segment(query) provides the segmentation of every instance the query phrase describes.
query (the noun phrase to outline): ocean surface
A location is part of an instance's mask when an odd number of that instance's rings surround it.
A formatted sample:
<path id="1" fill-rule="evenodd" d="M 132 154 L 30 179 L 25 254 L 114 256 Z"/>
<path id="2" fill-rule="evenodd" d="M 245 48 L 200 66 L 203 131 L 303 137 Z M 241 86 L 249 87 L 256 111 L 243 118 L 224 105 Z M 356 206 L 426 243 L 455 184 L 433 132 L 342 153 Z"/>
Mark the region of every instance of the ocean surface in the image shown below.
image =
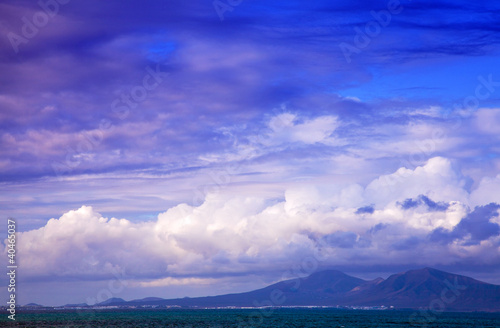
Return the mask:
<path id="1" fill-rule="evenodd" d="M 350 328 L 373 327 L 387 328 L 410 327 L 459 327 L 463 328 L 480 327 L 500 328 L 500 313 L 439 313 L 389 310 L 383 311 L 320 309 L 222 309 L 216 310 L 113 310 L 41 312 L 17 313 L 15 323 L 8 319 L 5 312 L 0 319 L 0 327 L 81 327 L 142 327 L 199 328 L 260 327 L 264 328 L 279 327 L 339 327 Z"/>

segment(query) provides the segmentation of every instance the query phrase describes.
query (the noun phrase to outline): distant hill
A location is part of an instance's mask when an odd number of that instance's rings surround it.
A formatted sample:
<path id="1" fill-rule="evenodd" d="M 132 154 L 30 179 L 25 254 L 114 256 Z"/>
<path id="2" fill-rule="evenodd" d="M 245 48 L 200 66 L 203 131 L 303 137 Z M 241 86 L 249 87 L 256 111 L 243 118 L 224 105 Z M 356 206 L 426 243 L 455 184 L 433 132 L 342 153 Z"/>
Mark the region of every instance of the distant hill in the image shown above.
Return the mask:
<path id="1" fill-rule="evenodd" d="M 144 302 L 155 301 L 164 300 L 163 298 L 155 297 L 147 297 L 147 298 L 135 300 L 130 301 L 133 302 Z"/>
<path id="2" fill-rule="evenodd" d="M 114 298 L 98 304 L 100 306 L 169 306 L 192 307 L 231 307 L 288 306 L 370 306 L 375 307 L 382 306 L 398 308 L 433 308 L 440 311 L 500 311 L 500 286 L 486 283 L 467 277 L 429 268 L 425 268 L 395 274 L 386 279 L 379 278 L 369 281 L 347 275 L 339 271 L 329 270 L 314 273 L 307 277 L 283 281 L 258 290 L 242 293 L 205 297 L 173 299 L 150 298 L 128 301 Z"/>
<path id="3" fill-rule="evenodd" d="M 117 305 L 122 304 L 127 302 L 121 298 L 110 298 L 106 300 L 95 305 L 100 306 L 104 306 Z"/>
<path id="4" fill-rule="evenodd" d="M 25 305 L 23 306 L 25 307 L 43 307 L 42 305 L 35 303 L 29 303 Z"/>

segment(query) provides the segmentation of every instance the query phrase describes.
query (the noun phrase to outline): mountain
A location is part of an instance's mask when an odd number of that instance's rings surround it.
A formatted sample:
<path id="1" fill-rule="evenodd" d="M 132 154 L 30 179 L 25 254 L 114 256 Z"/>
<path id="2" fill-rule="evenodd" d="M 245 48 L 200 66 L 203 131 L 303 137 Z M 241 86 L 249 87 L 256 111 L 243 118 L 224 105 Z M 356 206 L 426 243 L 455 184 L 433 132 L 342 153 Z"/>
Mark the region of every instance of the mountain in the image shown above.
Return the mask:
<path id="1" fill-rule="evenodd" d="M 367 282 L 364 280 L 347 275 L 339 271 L 331 270 L 314 273 L 307 277 L 300 279 L 300 278 L 283 281 L 255 291 L 239 294 L 244 298 L 240 302 L 241 306 L 259 306 L 263 304 L 257 300 L 265 300 L 270 301 L 271 305 L 320 305 L 330 304 L 330 301 L 341 297 L 347 292 Z M 220 305 L 230 300 L 227 299 L 220 299 Z M 233 296 L 230 298 L 233 300 L 237 297 Z M 282 302 L 284 304 L 271 304 Z"/>
<path id="2" fill-rule="evenodd" d="M 157 301 L 164 300 L 163 298 L 155 297 L 149 297 L 142 299 L 133 300 L 130 302 L 142 302 Z"/>
<path id="3" fill-rule="evenodd" d="M 352 290 L 345 295 L 344 304 L 351 305 L 371 306 L 390 305 L 399 308 L 422 308 L 431 307 L 437 310 L 451 310 L 455 311 L 468 310 L 500 311 L 500 286 L 489 284 L 464 276 L 445 272 L 430 268 L 418 269 L 392 275 L 385 280 L 371 287 L 360 291 Z"/>
<path id="4" fill-rule="evenodd" d="M 326 301 L 330 305 L 336 305 L 330 300 L 341 298 L 345 293 L 362 284 L 366 283 L 364 280 L 347 275 L 339 271 L 331 270 L 314 273 L 305 278 L 282 281 L 264 288 L 249 292 L 216 296 L 191 298 L 150 300 L 148 299 L 137 300 L 126 302 L 127 305 L 134 306 L 172 306 L 176 305 L 184 307 L 226 307 L 230 306 L 243 307 L 254 307 L 270 305 L 278 305 L 271 302 L 268 304 L 271 298 L 284 299 L 283 304 L 288 306 L 313 305 L 324 305 Z M 108 305 L 125 305 L 121 302 L 108 302 Z M 262 303 L 263 300 L 266 304 Z"/>
<path id="5" fill-rule="evenodd" d="M 120 298 L 110 298 L 106 300 L 95 305 L 99 306 L 103 306 L 118 305 L 122 304 L 127 303 L 126 301 Z"/>
<path id="6" fill-rule="evenodd" d="M 35 303 L 29 303 L 25 305 L 23 306 L 25 307 L 43 307 L 42 305 Z"/>
<path id="7" fill-rule="evenodd" d="M 339 271 L 331 270 L 314 273 L 307 277 L 282 281 L 264 288 L 248 292 L 215 296 L 191 298 L 173 299 L 146 298 L 141 300 L 125 301 L 121 299 L 110 299 L 98 305 L 142 306 L 218 307 L 303 306 L 362 306 L 377 307 L 382 306 L 398 308 L 430 308 L 440 311 L 500 311 L 500 286 L 486 283 L 467 277 L 430 268 L 418 269 L 392 275 L 385 280 L 381 278 L 368 281 L 347 275 Z"/>

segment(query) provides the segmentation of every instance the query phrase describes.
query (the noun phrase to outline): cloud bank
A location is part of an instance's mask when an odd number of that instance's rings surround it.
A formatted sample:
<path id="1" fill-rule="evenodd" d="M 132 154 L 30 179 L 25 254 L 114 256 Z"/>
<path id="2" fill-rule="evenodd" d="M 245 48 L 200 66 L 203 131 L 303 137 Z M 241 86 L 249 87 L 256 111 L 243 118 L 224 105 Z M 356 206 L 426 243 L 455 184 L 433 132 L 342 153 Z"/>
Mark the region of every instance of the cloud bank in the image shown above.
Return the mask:
<path id="1" fill-rule="evenodd" d="M 458 264 L 493 266 L 500 260 L 500 200 L 498 195 L 488 204 L 477 205 L 471 200 L 477 192 L 489 187 L 490 180 L 482 181 L 476 190 L 469 194 L 463 187 L 463 177 L 446 158 L 433 158 L 424 165 L 413 170 L 402 168 L 390 175 L 377 178 L 365 187 L 354 185 L 339 187 L 331 184 L 302 186 L 286 190 L 282 199 L 249 196 L 227 193 L 209 194 L 200 206 L 179 204 L 158 215 L 156 219 L 146 222 L 134 223 L 126 219 L 104 218 L 93 207 L 85 206 L 66 213 L 58 219 L 51 219 L 43 228 L 19 233 L 19 254 L 24 273 L 31 279 L 43 277 L 54 279 L 65 277 L 77 277 L 83 279 L 103 279 L 118 271 L 139 281 L 144 286 L 203 281 L 198 279 L 284 270 L 319 252 L 326 254 L 320 265 L 325 267 L 388 266 L 410 265 L 451 266 Z"/>

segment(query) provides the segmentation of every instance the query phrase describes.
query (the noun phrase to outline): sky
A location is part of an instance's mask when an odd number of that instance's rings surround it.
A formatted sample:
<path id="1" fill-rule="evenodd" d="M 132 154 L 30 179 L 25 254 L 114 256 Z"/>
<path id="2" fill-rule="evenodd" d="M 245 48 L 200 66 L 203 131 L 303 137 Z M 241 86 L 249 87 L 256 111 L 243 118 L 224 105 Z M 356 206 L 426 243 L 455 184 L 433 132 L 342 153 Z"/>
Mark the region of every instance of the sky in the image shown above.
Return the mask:
<path id="1" fill-rule="evenodd" d="M 303 276 L 322 269 L 336 269 L 366 279 L 429 266 L 500 285 L 500 33 L 500 4 L 496 1 L 299 1 L 295 0 L 145 1 L 4 0 L 0 4 L 0 205 L 3 256 L 0 262 L 6 264 L 7 217 L 17 221 L 18 297 L 20 304 L 34 302 L 46 305 L 99 302 L 113 296 L 129 300 L 152 296 L 167 298 L 212 295 L 252 290 L 292 276 Z"/>

